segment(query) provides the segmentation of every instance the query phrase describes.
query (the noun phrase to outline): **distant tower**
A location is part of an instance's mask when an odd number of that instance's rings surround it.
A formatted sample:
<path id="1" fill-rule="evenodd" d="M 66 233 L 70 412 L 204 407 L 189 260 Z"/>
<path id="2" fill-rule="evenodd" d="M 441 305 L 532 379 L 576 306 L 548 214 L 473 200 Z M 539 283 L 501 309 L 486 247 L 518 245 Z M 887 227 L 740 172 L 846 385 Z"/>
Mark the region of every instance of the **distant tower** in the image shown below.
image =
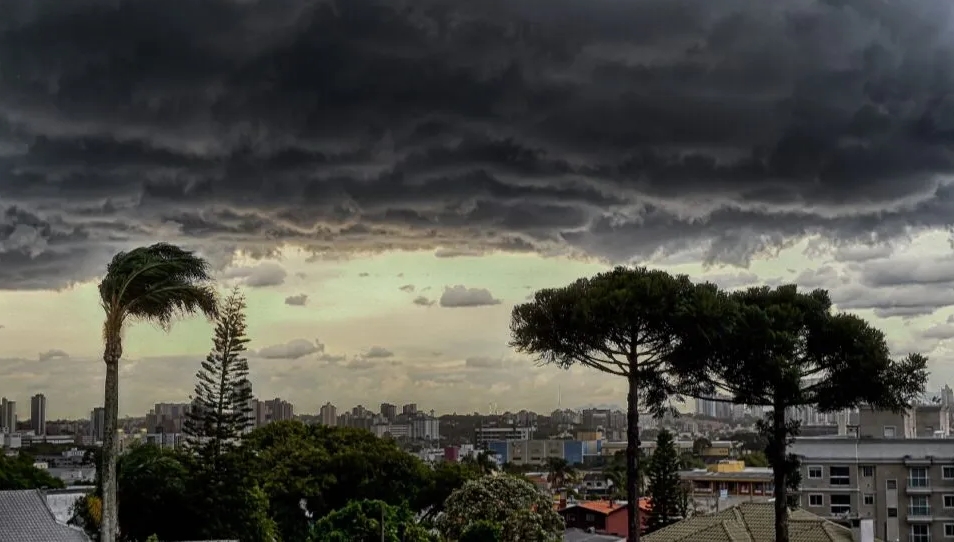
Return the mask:
<path id="1" fill-rule="evenodd" d="M 46 435 L 46 397 L 42 394 L 36 394 L 31 399 L 31 429 L 33 429 L 35 435 Z"/>

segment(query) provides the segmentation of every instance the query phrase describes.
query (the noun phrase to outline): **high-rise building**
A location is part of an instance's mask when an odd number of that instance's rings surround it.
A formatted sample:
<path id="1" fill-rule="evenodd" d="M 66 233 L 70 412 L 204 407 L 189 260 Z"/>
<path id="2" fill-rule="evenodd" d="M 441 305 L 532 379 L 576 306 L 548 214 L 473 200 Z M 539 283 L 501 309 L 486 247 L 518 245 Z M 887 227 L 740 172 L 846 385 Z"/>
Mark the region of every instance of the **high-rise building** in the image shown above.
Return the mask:
<path id="1" fill-rule="evenodd" d="M 294 410 L 293 405 L 289 402 L 277 398 L 268 402 L 269 404 L 270 417 L 271 421 L 279 421 L 292 420 L 294 417 Z"/>
<path id="2" fill-rule="evenodd" d="M 389 403 L 382 403 L 380 407 L 380 412 L 383 417 L 389 421 L 394 421 L 397 415 L 397 406 Z"/>
<path id="3" fill-rule="evenodd" d="M 319 413 L 321 424 L 327 426 L 337 426 L 337 410 L 335 406 L 329 402 L 320 408 L 320 413 Z"/>
<path id="4" fill-rule="evenodd" d="M 103 441 L 105 430 L 105 411 L 104 407 L 96 407 L 91 411 L 90 418 L 89 434 L 92 438 L 94 442 L 98 442 Z"/>
<path id="5" fill-rule="evenodd" d="M 31 399 L 31 413 L 30 422 L 31 428 L 36 435 L 46 435 L 46 397 L 42 394 L 35 394 Z"/>
<path id="6" fill-rule="evenodd" d="M 417 403 L 410 403 L 404 405 L 402 410 L 404 415 L 413 415 L 417 413 Z"/>
<path id="7" fill-rule="evenodd" d="M 17 425 L 16 402 L 8 400 L 5 397 L 0 400 L 0 432 L 5 433 L 15 433 L 17 430 Z"/>

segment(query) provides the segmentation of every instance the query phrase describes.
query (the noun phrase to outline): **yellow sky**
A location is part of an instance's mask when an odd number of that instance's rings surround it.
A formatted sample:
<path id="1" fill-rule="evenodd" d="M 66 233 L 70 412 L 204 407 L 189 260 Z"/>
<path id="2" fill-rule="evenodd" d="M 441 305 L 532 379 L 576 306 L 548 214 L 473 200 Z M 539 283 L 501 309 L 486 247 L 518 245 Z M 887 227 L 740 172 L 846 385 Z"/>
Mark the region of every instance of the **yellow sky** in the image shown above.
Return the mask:
<path id="1" fill-rule="evenodd" d="M 284 282 L 275 286 L 243 287 L 248 299 L 250 349 L 271 351 L 270 360 L 255 353 L 249 356 L 256 395 L 289 399 L 299 412 L 314 412 L 327 400 L 345 409 L 361 403 L 372 408 L 382 402 L 414 402 L 440 412 L 485 410 L 492 401 L 502 410 L 526 408 L 546 412 L 556 408 L 559 391 L 565 408 L 588 404 L 624 404 L 624 383 L 589 370 L 562 371 L 515 356 L 507 346 L 510 309 L 538 288 L 561 285 L 606 268 L 598 263 L 511 253 L 439 259 L 433 252 L 395 253 L 339 260 L 315 259 L 289 248 L 276 262 L 242 261 L 222 279 L 223 288 L 243 283 L 263 265 L 284 269 Z M 81 416 L 102 401 L 102 372 L 100 335 L 101 313 L 93 283 L 58 292 L 0 292 L 0 375 L 0 393 L 21 403 L 20 418 L 28 417 L 28 395 L 41 391 L 48 396 L 50 416 Z M 126 334 L 121 390 L 121 414 L 141 415 L 155 402 L 185 400 L 192 389 L 195 371 L 210 346 L 210 324 L 199 318 L 177 323 L 169 334 L 148 325 L 133 325 Z M 840 274 L 839 288 L 851 286 L 852 264 L 834 261 L 831 254 L 812 254 L 808 240 L 773 256 L 757 260 L 746 270 L 727 268 L 706 269 L 699 263 L 655 262 L 668 270 L 732 285 L 751 273 L 761 281 L 794 280 L 801 273 L 831 266 Z M 943 340 L 926 344 L 919 333 L 946 320 L 951 310 L 906 320 L 898 318 L 879 319 L 866 309 L 858 312 L 884 329 L 895 346 L 926 349 L 936 361 L 934 388 L 951 377 L 943 362 L 949 356 Z M 487 306 L 446 308 L 437 303 L 427 306 L 412 303 L 419 295 L 436 301 L 446 287 L 486 288 L 501 303 Z M 939 233 L 922 236 L 897 257 L 941 257 L 949 249 Z M 302 294 L 309 296 L 305 306 L 287 306 L 285 298 Z M 375 347 L 394 355 L 365 359 L 360 356 Z"/>

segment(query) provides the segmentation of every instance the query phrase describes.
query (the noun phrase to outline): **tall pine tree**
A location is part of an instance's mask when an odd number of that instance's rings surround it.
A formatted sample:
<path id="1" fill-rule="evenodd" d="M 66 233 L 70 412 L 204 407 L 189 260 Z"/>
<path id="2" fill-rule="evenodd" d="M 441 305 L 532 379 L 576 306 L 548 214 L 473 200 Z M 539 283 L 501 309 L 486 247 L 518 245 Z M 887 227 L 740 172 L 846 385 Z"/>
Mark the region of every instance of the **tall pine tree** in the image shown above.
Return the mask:
<path id="1" fill-rule="evenodd" d="M 213 348 L 196 375 L 197 381 L 192 399 L 192 409 L 183 428 L 190 445 L 215 467 L 226 446 L 237 441 L 250 425 L 250 419 L 252 391 L 248 378 L 249 369 L 247 359 L 243 355 L 249 340 L 246 336 L 245 299 L 237 288 L 220 306 L 213 338 Z"/>
<path id="2" fill-rule="evenodd" d="M 679 473 L 681 465 L 681 458 L 675 447 L 672 434 L 664 429 L 658 433 L 655 449 L 651 457 L 648 475 L 648 493 L 651 500 L 652 512 L 649 518 L 648 530 L 651 532 L 681 520 L 687 515 L 688 502 L 686 489 L 681 480 Z"/>

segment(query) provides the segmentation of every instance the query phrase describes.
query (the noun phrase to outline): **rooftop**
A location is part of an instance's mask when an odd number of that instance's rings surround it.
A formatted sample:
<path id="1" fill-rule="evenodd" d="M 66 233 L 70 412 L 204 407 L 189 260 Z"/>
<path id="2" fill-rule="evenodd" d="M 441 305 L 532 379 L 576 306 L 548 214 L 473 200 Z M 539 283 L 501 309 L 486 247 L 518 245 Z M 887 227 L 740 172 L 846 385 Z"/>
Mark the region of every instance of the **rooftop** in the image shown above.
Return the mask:
<path id="1" fill-rule="evenodd" d="M 613 535 L 597 534 L 590 533 L 577 529 L 569 529 L 564 534 L 563 542 L 625 542 L 626 538 L 621 538 Z"/>
<path id="2" fill-rule="evenodd" d="M 715 472 L 704 469 L 697 469 L 686 471 L 680 471 L 680 477 L 687 480 L 704 480 L 708 479 L 750 481 L 764 481 L 772 479 L 773 473 L 771 468 L 753 467 L 748 467 L 743 470 L 735 472 Z"/>
<path id="3" fill-rule="evenodd" d="M 774 504 L 767 502 L 744 503 L 715 514 L 695 516 L 659 530 L 642 537 L 643 542 L 775 542 L 774 517 Z M 789 522 L 790 538 L 792 542 L 852 542 L 853 538 L 851 530 L 800 509 L 790 511 Z"/>
<path id="4" fill-rule="evenodd" d="M 829 437 L 809 437 L 797 438 L 788 450 L 806 460 L 852 461 L 887 462 L 896 462 L 905 457 L 920 458 L 932 457 L 938 461 L 949 461 L 954 464 L 954 438 L 874 438 L 847 436 L 831 436 Z"/>
<path id="5" fill-rule="evenodd" d="M 0 491 L 0 542 L 89 542 L 89 539 L 81 529 L 69 526 L 57 520 L 47 503 L 46 495 L 39 490 L 17 490 L 15 491 Z"/>

